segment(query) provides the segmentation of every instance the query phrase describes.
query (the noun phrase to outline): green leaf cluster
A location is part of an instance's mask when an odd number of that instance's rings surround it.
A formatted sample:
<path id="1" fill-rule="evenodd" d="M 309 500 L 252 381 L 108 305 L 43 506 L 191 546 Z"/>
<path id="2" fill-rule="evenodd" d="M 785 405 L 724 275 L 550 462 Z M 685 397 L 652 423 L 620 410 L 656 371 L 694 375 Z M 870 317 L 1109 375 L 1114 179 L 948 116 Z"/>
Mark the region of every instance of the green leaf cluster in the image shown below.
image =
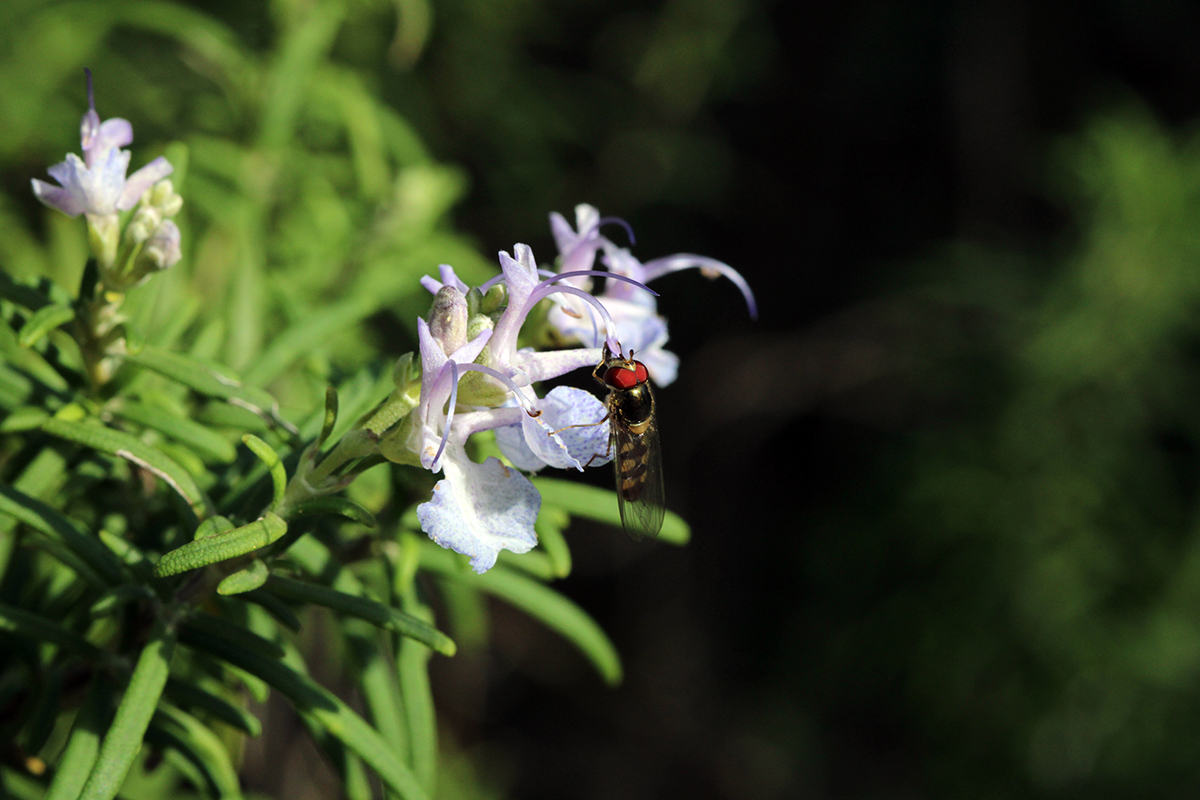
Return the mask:
<path id="1" fill-rule="evenodd" d="M 42 170 L 77 148 L 85 65 L 93 69 L 100 117 L 122 116 L 134 122 L 133 169 L 162 153 L 175 165 L 174 186 L 182 196 L 183 261 L 119 298 L 97 298 L 84 227 L 17 194 L 0 194 L 0 741 L 13 743 L 0 770 L 0 794 L 34 798 L 240 797 L 244 739 L 263 732 L 256 710 L 273 691 L 290 703 L 352 798 L 366 797 L 379 786 L 392 798 L 436 797 L 439 747 L 429 662 L 487 642 L 486 598 L 508 602 L 570 640 L 609 684 L 621 680 L 621 664 L 612 643 L 584 610 L 548 585 L 572 570 L 565 531 L 573 517 L 617 523 L 614 495 L 543 478 L 544 509 L 536 525 L 543 547 L 480 576 L 420 534 L 413 510 L 433 483 L 420 469 L 377 469 L 354 481 L 382 459 L 363 458 L 333 477 L 344 492 L 293 496 L 294 477 L 354 439 L 355 428 L 393 389 L 390 364 L 411 345 L 415 320 L 430 302 L 417 280 L 443 262 L 476 283 L 495 271 L 451 226 L 447 214 L 466 188 L 463 173 L 434 159 L 402 116 L 380 100 L 377 76 L 358 67 L 339 45 L 341 32 L 389 17 L 390 3 L 276 3 L 261 41 L 191 7 L 153 0 L 54 2 L 29 1 L 0 8 L 0 112 L 0 167 Z M 83 344 L 93 301 L 111 303 L 113 375 L 98 382 Z M 352 703 L 312 676 L 335 668 L 361 701 Z M 304 638 L 329 618 L 334 640 L 315 647 Z M 682 544 L 687 526 L 669 516 L 662 538 Z M 406 28 L 405 48 L 420 47 Z M 28 175 L 5 185 L 28 187 Z"/>

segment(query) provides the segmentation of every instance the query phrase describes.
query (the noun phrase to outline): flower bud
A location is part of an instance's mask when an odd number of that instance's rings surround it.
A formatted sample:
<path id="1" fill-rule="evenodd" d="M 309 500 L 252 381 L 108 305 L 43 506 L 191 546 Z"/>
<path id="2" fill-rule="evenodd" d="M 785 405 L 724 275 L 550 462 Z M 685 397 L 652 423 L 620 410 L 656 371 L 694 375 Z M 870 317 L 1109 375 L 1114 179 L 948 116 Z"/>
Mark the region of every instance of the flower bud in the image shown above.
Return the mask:
<path id="1" fill-rule="evenodd" d="M 502 283 L 497 283 L 488 289 L 488 291 L 484 294 L 480 304 L 480 312 L 489 315 L 497 312 L 500 308 L 507 300 L 507 291 L 506 286 Z"/>
<path id="2" fill-rule="evenodd" d="M 174 192 L 172 180 L 164 179 L 155 184 L 143 199 L 143 203 L 156 209 L 165 217 L 175 216 L 182 208 L 183 200 L 181 196 Z"/>
<path id="3" fill-rule="evenodd" d="M 467 303 L 464 295 L 456 286 L 444 285 L 435 295 L 430 313 L 429 324 L 431 335 L 448 357 L 468 342 L 467 329 Z"/>
<path id="4" fill-rule="evenodd" d="M 134 263 L 134 274 L 139 278 L 154 272 L 168 269 L 181 259 L 181 237 L 179 228 L 172 220 L 165 220 L 157 227 L 143 246 Z"/>
<path id="5" fill-rule="evenodd" d="M 494 328 L 494 323 L 491 318 L 483 314 L 476 314 L 470 320 L 467 329 L 467 340 L 473 340 L 485 330 L 489 330 Z M 476 363 L 484 363 L 481 360 Z M 484 353 L 488 352 L 485 349 Z"/>
<path id="6" fill-rule="evenodd" d="M 497 407 L 504 404 L 509 394 L 508 389 L 489 376 L 479 372 L 472 371 L 463 375 L 459 382 L 459 403 L 490 407 Z M 485 330 L 494 329 L 494 324 L 491 318 L 482 314 L 477 314 L 470 319 L 467 331 L 468 340 L 473 340 Z M 483 366 L 492 366 L 493 359 L 491 351 L 486 346 L 474 362 Z"/>
<path id="7" fill-rule="evenodd" d="M 152 207 L 142 204 L 136 211 L 126 227 L 124 235 L 126 242 L 131 246 L 141 244 L 149 239 L 162 223 L 163 218 L 159 211 Z"/>

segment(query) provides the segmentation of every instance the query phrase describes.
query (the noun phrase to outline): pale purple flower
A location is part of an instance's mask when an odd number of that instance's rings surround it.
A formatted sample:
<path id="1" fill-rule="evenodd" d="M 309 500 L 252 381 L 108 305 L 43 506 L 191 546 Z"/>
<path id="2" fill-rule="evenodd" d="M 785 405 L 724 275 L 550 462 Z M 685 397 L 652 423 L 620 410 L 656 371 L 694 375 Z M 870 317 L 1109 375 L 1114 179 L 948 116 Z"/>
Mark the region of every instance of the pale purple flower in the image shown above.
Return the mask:
<path id="1" fill-rule="evenodd" d="M 516 348 L 517 336 L 530 311 L 541 299 L 560 293 L 577 296 L 600 317 L 597 330 L 611 330 L 607 312 L 593 297 L 555 277 L 545 281 L 538 275 L 530 248 L 517 244 L 514 258 L 503 252 L 500 259 L 508 303 L 490 328 L 468 318 L 465 330 L 481 329 L 469 339 L 463 334 L 467 303 L 461 300 L 471 291 L 446 264 L 439 269 L 440 281 L 428 276 L 421 283 L 436 296 L 429 322 L 417 320 L 422 370 L 420 398 L 413 412 L 407 447 L 427 470 L 444 473 L 430 501 L 417 507 L 422 529 L 436 543 L 469 556 L 472 568 L 481 573 L 492 566 L 502 548 L 519 553 L 529 551 L 537 542 L 534 526 L 541 497 L 519 469 L 534 471 L 546 466 L 581 469 L 587 464 L 603 463 L 608 433 L 603 402 L 585 391 L 560 387 L 541 399 L 533 391 L 530 383 L 561 375 L 582 366 L 594 367 L 600 357 L 600 350 L 582 349 L 542 353 Z M 518 469 L 509 469 L 492 458 L 480 465 L 470 460 L 464 444 L 472 434 L 494 429 L 505 453 Z M 498 388 L 500 403 L 476 405 L 486 393 L 459 390 L 461 377 L 472 372 L 481 373 Z"/>
<path id="2" fill-rule="evenodd" d="M 48 168 L 48 174 L 58 182 L 58 186 L 32 178 L 33 193 L 46 205 L 73 217 L 83 214 L 104 217 L 132 209 L 145 191 L 172 172 L 173 168 L 164 157 L 158 157 L 127 178 L 126 174 L 131 156 L 130 151 L 119 149 L 133 143 L 132 125 L 126 119 L 114 118 L 101 122 L 95 107 L 89 71 L 88 76 L 89 108 L 81 121 L 81 147 L 84 159 L 70 152 L 62 162 Z"/>
<path id="3" fill-rule="evenodd" d="M 543 279 L 539 274 L 531 249 L 521 243 L 514 247 L 514 257 L 505 252 L 499 253 L 503 281 L 508 293 L 508 307 L 496 323 L 495 333 L 487 349 L 493 365 L 504 365 L 530 382 L 536 382 L 560 376 L 582 367 L 595 365 L 602 355 L 598 344 L 591 348 L 538 352 L 528 348 L 517 350 L 518 335 L 528 315 L 541 300 L 560 294 L 574 294 L 582 309 L 581 314 L 598 332 L 600 342 L 613 333 L 607 311 L 598 303 L 592 303 L 592 308 L 604 324 L 600 326 L 586 304 L 592 301 L 589 294 L 569 283 L 569 279 Z"/>
<path id="4" fill-rule="evenodd" d="M 658 314 L 655 296 L 644 286 L 664 274 L 690 268 L 698 268 L 709 277 L 723 276 L 731 280 L 743 293 L 752 318 L 758 317 L 753 294 L 743 277 L 729 265 L 711 258 L 690 254 L 678 254 L 642 263 L 626 248 L 620 248 L 598 232 L 605 221 L 594 207 L 583 204 L 576 207 L 576 229 L 557 213 L 550 214 L 551 227 L 560 255 L 560 270 L 565 273 L 592 270 L 597 253 L 603 251 L 602 261 L 612 275 L 624 277 L 629 280 L 607 280 L 603 292 L 597 296 L 609 311 L 616 326 L 616 337 L 627 354 L 631 351 L 643 362 L 654 381 L 660 385 L 670 384 L 677 375 L 678 357 L 663 348 L 668 339 L 667 321 Z M 581 316 L 581 308 L 571 297 L 550 311 L 549 320 L 567 340 L 577 340 L 589 347 L 598 347 L 601 343 L 587 318 Z M 591 290 L 590 281 L 575 281 L 578 287 Z"/>

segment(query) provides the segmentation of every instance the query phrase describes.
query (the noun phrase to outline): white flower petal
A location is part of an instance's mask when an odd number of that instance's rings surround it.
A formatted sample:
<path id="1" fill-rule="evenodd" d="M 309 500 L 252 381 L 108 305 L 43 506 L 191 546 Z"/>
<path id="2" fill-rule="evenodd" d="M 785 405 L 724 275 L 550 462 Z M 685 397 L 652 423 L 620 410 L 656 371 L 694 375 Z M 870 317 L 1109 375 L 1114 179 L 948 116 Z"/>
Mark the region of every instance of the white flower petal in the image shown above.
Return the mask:
<path id="1" fill-rule="evenodd" d="M 495 437 L 497 445 L 505 457 L 517 468 L 525 471 L 536 472 L 547 465 L 535 455 L 526 442 L 524 431 L 521 424 L 516 424 L 495 429 Z"/>
<path id="2" fill-rule="evenodd" d="M 540 509 L 541 498 L 531 482 L 517 471 L 503 466 L 498 459 L 490 458 L 482 464 L 471 463 L 460 451 L 445 460 L 444 467 L 446 477 L 435 486 L 431 501 L 418 506 L 417 513 L 423 531 L 441 546 L 469 556 L 471 567 L 479 574 L 494 566 L 500 550 L 506 549 L 516 553 L 527 553 L 537 542 L 534 524 Z"/>
<path id="3" fill-rule="evenodd" d="M 571 459 L 583 466 L 596 466 L 611 460 L 604 455 L 608 449 L 609 427 L 606 421 L 602 423 L 607 413 L 603 402 L 591 393 L 574 387 L 561 386 L 552 389 L 538 405 L 544 411 L 539 419 L 558 432 L 555 437 L 563 442 Z"/>
<path id="4" fill-rule="evenodd" d="M 502 453 L 520 469 L 535 471 L 547 466 L 563 469 L 581 469 L 585 466 L 607 463 L 609 429 L 607 424 L 600 424 L 606 413 L 603 403 L 592 394 L 573 387 L 557 387 L 535 405 L 542 413 L 534 418 L 525 413 L 519 426 L 510 426 L 496 430 L 497 443 Z"/>
<path id="5" fill-rule="evenodd" d="M 85 208 L 81 199 L 61 186 L 56 186 L 37 179 L 32 179 L 32 188 L 37 199 L 47 206 L 55 209 L 74 218 L 84 212 Z"/>
<path id="6" fill-rule="evenodd" d="M 116 205 L 119 210 L 126 211 L 132 209 L 137 203 L 145 192 L 149 190 L 159 181 L 173 173 L 173 167 L 165 157 L 159 156 L 125 179 L 124 168 L 121 173 L 121 180 L 125 182 L 119 193 L 119 198 Z M 128 156 L 124 162 L 127 168 L 128 162 Z"/>

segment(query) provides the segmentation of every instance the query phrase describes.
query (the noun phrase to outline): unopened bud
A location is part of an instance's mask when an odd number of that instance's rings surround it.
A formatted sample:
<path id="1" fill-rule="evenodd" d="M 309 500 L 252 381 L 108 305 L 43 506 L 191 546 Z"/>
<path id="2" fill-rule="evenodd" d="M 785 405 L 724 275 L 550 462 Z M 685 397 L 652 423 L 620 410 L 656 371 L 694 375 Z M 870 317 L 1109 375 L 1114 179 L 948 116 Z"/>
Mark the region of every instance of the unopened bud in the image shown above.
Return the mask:
<path id="1" fill-rule="evenodd" d="M 152 206 L 158 210 L 163 217 L 173 217 L 182 209 L 183 200 L 181 196 L 174 192 L 172 180 L 164 178 L 153 186 L 146 199 L 146 204 Z"/>
<path id="2" fill-rule="evenodd" d="M 135 261 L 134 272 L 138 277 L 170 268 L 181 259 L 181 234 L 176 224 L 170 220 L 165 220 L 157 227 L 143 246 Z"/>
<path id="3" fill-rule="evenodd" d="M 447 356 L 451 355 L 468 342 L 467 329 L 467 304 L 465 296 L 457 287 L 445 285 L 435 294 L 430 313 L 429 324 L 431 335 Z"/>
<path id="4" fill-rule="evenodd" d="M 488 291 L 483 296 L 480 305 L 480 311 L 484 314 L 492 314 L 498 311 L 507 299 L 507 290 L 505 285 L 501 283 L 497 283 L 488 289 Z"/>
<path id="5" fill-rule="evenodd" d="M 491 318 L 483 314 L 476 314 L 470 320 L 467 326 L 466 339 L 471 342 L 485 330 L 489 330 L 494 328 L 494 323 Z"/>
<path id="6" fill-rule="evenodd" d="M 147 241 L 163 222 L 162 215 L 153 207 L 142 205 L 137 210 L 125 228 L 124 236 L 129 245 L 137 245 Z"/>

